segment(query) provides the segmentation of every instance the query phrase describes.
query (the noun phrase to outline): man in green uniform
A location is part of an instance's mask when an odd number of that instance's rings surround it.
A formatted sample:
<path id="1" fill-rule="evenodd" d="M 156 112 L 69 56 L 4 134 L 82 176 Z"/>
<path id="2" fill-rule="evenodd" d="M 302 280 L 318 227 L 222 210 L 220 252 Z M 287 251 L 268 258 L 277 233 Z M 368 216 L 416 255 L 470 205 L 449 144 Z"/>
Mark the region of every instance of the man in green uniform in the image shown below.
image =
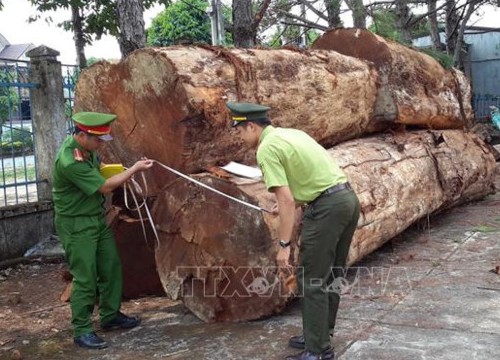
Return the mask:
<path id="1" fill-rule="evenodd" d="M 335 278 L 342 275 L 354 231 L 357 225 L 360 209 L 358 198 L 351 188 L 344 173 L 337 165 L 326 150 L 304 132 L 294 129 L 276 128 L 272 126 L 268 117 L 268 107 L 246 103 L 226 103 L 232 114 L 232 126 L 236 128 L 240 137 L 249 147 L 257 149 L 257 162 L 263 173 L 266 187 L 276 195 L 280 220 L 277 260 L 278 266 L 289 266 L 290 243 L 295 220 L 295 207 L 307 204 L 304 215 L 297 272 L 299 287 L 303 293 L 302 300 L 303 335 L 292 337 L 288 343 L 291 347 L 306 349 L 299 354 L 285 358 L 291 360 L 334 359 L 334 352 L 330 344 L 330 333 L 333 333 L 340 297 L 333 285 Z"/>
<path id="2" fill-rule="evenodd" d="M 103 141 L 111 140 L 110 131 L 110 124 L 117 117 L 112 114 L 81 112 L 73 115 L 75 130 L 74 134 L 65 139 L 56 156 L 53 183 L 53 198 L 55 210 L 55 226 L 62 243 L 73 279 L 73 286 L 71 296 L 72 323 L 74 331 L 74 341 L 77 345 L 88 348 L 103 348 L 107 346 L 106 342 L 94 333 L 91 318 L 97 295 L 99 296 L 99 312 L 101 328 L 107 330 L 118 328 L 133 328 L 141 322 L 138 318 L 127 316 L 120 312 L 122 292 L 122 271 L 120 261 L 112 232 L 106 223 L 103 208 L 104 198 L 103 194 L 110 193 L 129 179 L 135 173 L 149 168 L 154 164 L 148 159 L 138 161 L 130 168 L 106 179 L 99 173 L 100 165 L 96 152 Z"/>

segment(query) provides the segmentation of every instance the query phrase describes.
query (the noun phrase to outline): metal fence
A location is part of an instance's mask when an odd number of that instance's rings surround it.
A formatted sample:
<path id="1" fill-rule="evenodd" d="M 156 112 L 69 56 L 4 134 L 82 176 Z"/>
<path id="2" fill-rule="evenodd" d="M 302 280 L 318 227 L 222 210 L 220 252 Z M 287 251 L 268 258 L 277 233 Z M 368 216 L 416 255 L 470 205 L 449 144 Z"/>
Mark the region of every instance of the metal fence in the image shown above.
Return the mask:
<path id="1" fill-rule="evenodd" d="M 488 95 L 474 94 L 472 101 L 472 105 L 475 113 L 475 117 L 477 121 L 485 122 L 489 122 L 491 119 L 491 111 L 490 106 L 495 106 L 500 109 L 500 95 Z"/>
<path id="2" fill-rule="evenodd" d="M 75 88 L 79 75 L 79 70 L 78 66 L 74 65 L 62 65 L 63 87 L 65 103 L 65 109 L 67 129 L 69 134 L 73 133 L 74 127 L 72 120 L 71 122 L 71 117 L 74 105 L 74 94 Z"/>
<path id="3" fill-rule="evenodd" d="M 30 63 L 26 61 L 13 61 L 0 59 L 0 118 L 1 126 L 0 173 L 0 207 L 38 201 L 37 190 L 38 177 L 35 159 L 35 149 L 36 135 L 33 131 L 33 125 L 31 115 L 31 108 L 30 89 L 38 87 L 38 84 L 30 82 Z M 78 67 L 70 65 L 63 65 L 62 68 L 65 103 L 65 110 L 68 126 L 68 132 L 71 132 L 71 116 L 74 99 L 74 89 L 78 76 Z"/>

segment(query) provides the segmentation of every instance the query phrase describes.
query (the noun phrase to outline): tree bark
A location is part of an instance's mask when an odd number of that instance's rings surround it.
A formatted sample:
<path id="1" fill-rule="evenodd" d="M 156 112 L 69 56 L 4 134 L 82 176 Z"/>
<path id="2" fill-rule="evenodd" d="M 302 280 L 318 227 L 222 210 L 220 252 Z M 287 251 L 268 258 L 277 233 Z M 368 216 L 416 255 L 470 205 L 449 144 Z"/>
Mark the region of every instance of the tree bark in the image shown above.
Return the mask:
<path id="1" fill-rule="evenodd" d="M 232 6 L 233 14 L 233 40 L 235 47 L 248 48 L 254 47 L 256 42 L 256 31 L 253 27 L 253 17 L 252 0 L 233 0 Z"/>
<path id="2" fill-rule="evenodd" d="M 428 18 L 430 30 L 430 34 L 433 46 L 434 49 L 438 50 L 442 49 L 439 29 L 438 26 L 437 14 L 437 10 L 436 6 L 437 0 L 428 0 L 428 14 L 429 12 Z"/>
<path id="3" fill-rule="evenodd" d="M 445 30 L 446 34 L 446 48 L 448 55 L 454 56 L 455 50 L 456 41 L 458 34 L 458 29 L 460 18 L 457 12 L 456 5 L 456 1 L 452 0 L 446 0 L 446 8 L 445 6 L 446 14 Z"/>
<path id="4" fill-rule="evenodd" d="M 371 125 L 378 131 L 382 130 L 390 121 L 405 125 L 438 128 L 453 128 L 454 124 L 465 127 L 469 127 L 473 119 L 473 112 L 471 104 L 471 91 L 469 82 L 461 72 L 454 70 L 446 70 L 434 59 L 426 54 L 385 39 L 368 31 L 359 29 L 341 29 L 327 32 L 313 44 L 311 48 L 333 50 L 342 54 L 373 62 L 379 76 L 379 87 Z"/>
<path id="5" fill-rule="evenodd" d="M 412 40 L 410 30 L 408 25 L 409 25 L 411 13 L 406 0 L 394 0 L 395 6 L 396 26 L 402 37 L 402 41 L 406 44 L 411 44 Z"/>
<path id="6" fill-rule="evenodd" d="M 182 299 L 185 305 L 202 320 L 209 322 L 251 320 L 277 313 L 289 302 L 295 290 L 293 271 L 275 268 L 275 263 L 278 223 L 278 217 L 248 208 L 180 179 L 163 188 L 152 211 L 160 234 L 160 243 L 156 250 L 157 268 L 165 291 L 173 299 Z M 482 197 L 494 191 L 495 159 L 484 144 L 474 135 L 455 130 L 421 131 L 390 136 L 382 135 L 346 142 L 328 151 L 347 173 L 350 182 L 360 199 L 362 212 L 349 254 L 348 263 L 352 264 L 370 253 L 420 219 L 460 203 Z M 266 191 L 263 182 L 235 178 L 223 180 L 204 174 L 195 177 L 203 182 L 236 197 L 265 208 L 270 208 L 275 202 L 274 195 Z M 300 217 L 298 212 L 292 259 L 297 259 L 297 239 Z"/>
<path id="7" fill-rule="evenodd" d="M 84 49 L 85 49 L 85 42 L 82 24 L 83 19 L 80 13 L 80 8 L 71 4 L 72 21 L 72 25 L 73 29 L 75 46 L 77 57 L 76 61 L 79 68 L 83 69 L 87 67 L 87 62 Z"/>
<path id="8" fill-rule="evenodd" d="M 456 39 L 456 43 L 454 47 L 453 60 L 455 66 L 460 69 L 463 69 L 463 63 L 461 55 L 462 53 L 462 49 L 465 29 L 469 20 L 476 8 L 476 4 L 480 1 L 476 0 L 471 0 L 468 4 L 466 10 L 459 27 L 458 33 Z"/>
<path id="9" fill-rule="evenodd" d="M 326 0 L 325 3 L 326 8 L 328 17 L 328 27 L 333 29 L 334 28 L 339 28 L 344 26 L 340 17 L 341 9 L 341 5 L 342 1 L 340 0 Z"/>
<path id="10" fill-rule="evenodd" d="M 120 50 L 123 58 L 127 57 L 132 52 L 138 49 L 145 47 L 146 41 L 144 19 L 143 12 L 144 14 L 144 6 L 142 0 L 118 0 L 117 5 L 118 19 L 120 34 L 118 40 L 120 46 Z"/>
<path id="11" fill-rule="evenodd" d="M 366 18 L 367 12 L 362 0 L 345 0 L 346 3 L 349 8 L 352 12 L 353 22 L 353 27 L 357 28 L 366 29 Z"/>

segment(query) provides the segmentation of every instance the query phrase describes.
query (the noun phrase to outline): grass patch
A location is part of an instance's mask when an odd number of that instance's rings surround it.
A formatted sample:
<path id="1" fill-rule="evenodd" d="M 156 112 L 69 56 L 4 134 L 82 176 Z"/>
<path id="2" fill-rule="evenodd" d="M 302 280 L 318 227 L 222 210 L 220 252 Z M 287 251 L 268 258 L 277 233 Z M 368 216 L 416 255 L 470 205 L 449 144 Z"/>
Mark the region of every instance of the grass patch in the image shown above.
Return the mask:
<path id="1" fill-rule="evenodd" d="M 15 168 L 8 168 L 4 169 L 3 174 L 0 174 L 0 185 L 4 185 L 11 184 L 28 181 L 36 181 L 35 165 L 32 166 L 27 166 L 26 168 L 23 166 L 19 166 Z"/>
<path id="2" fill-rule="evenodd" d="M 432 57 L 440 63 L 445 69 L 450 70 L 453 66 L 454 64 L 453 57 L 441 51 L 435 49 L 429 48 L 421 48 L 420 51 Z"/>

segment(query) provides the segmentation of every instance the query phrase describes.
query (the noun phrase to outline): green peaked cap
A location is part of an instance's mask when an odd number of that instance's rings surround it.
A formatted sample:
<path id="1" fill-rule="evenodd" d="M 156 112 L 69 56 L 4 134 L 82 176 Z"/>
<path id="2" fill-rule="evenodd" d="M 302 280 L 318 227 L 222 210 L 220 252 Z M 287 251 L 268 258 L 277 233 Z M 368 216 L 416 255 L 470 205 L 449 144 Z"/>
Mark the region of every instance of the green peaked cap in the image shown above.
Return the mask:
<path id="1" fill-rule="evenodd" d="M 264 119 L 268 119 L 268 114 L 267 114 L 271 107 L 264 106 L 259 104 L 249 103 L 227 102 L 226 105 L 232 113 L 232 122 L 231 126 L 234 127 L 240 124 L 245 121 L 254 120 Z"/>
<path id="2" fill-rule="evenodd" d="M 94 126 L 100 126 L 109 124 L 115 120 L 117 116 L 114 114 L 101 113 L 93 112 L 80 112 L 73 114 L 72 118 L 74 122 L 87 126 L 93 127 Z"/>

